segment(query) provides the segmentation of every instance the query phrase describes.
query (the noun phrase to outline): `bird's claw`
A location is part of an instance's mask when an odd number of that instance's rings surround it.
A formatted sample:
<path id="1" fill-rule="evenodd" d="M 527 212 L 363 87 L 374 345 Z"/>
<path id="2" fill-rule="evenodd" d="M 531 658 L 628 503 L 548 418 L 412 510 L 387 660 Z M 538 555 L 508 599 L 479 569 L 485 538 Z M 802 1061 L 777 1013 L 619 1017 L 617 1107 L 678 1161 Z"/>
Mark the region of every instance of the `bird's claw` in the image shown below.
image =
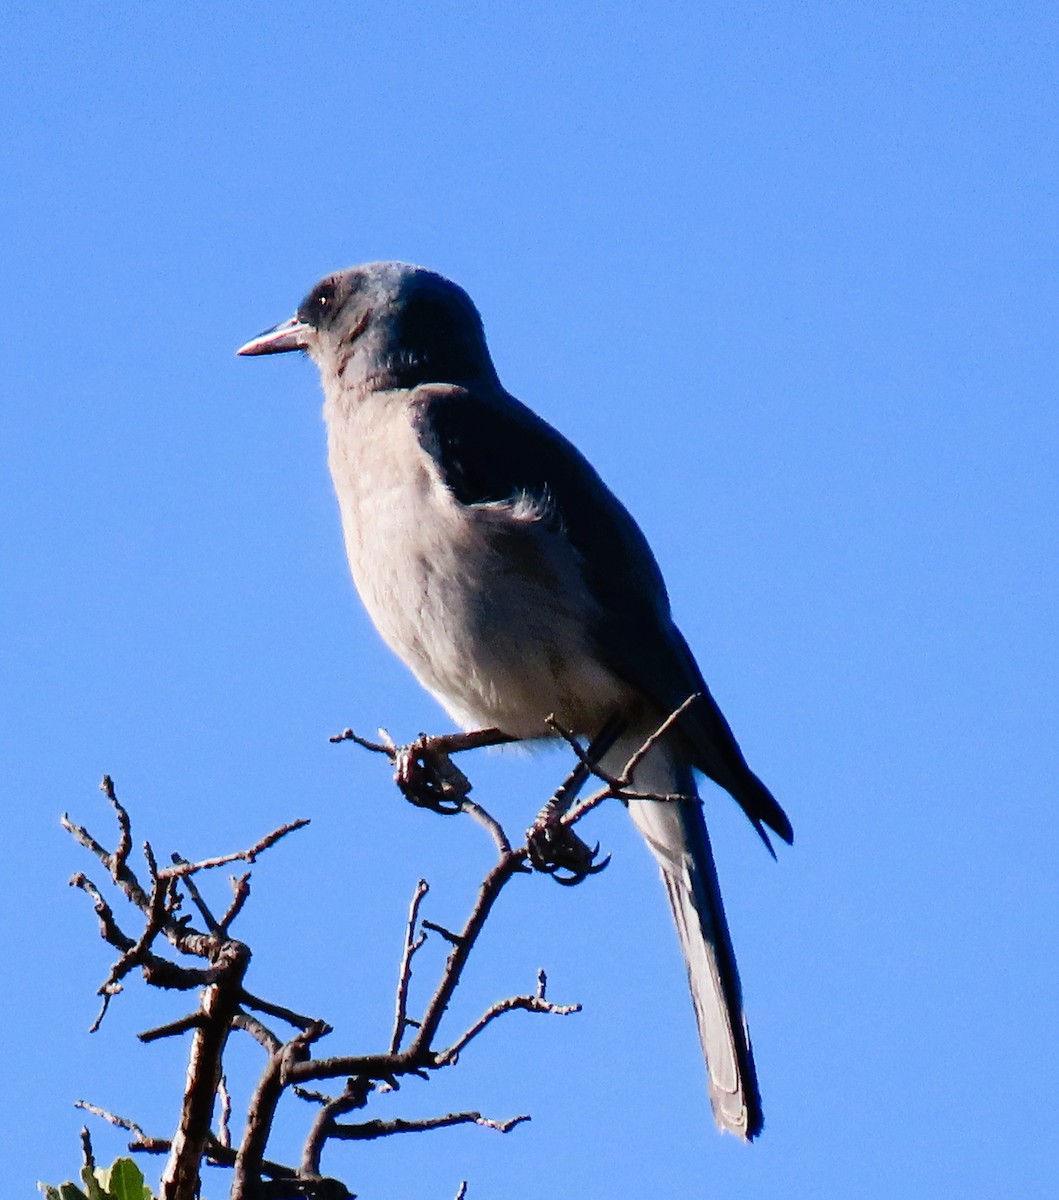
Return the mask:
<path id="1" fill-rule="evenodd" d="M 394 780 L 404 796 L 416 806 L 429 809 L 442 815 L 455 815 L 461 811 L 464 800 L 471 790 L 471 785 L 465 774 L 454 764 L 447 753 L 432 746 L 429 738 L 422 736 L 414 742 L 398 749 L 394 757 Z"/>
<path id="2" fill-rule="evenodd" d="M 600 873 L 610 862 L 610 854 L 597 861 L 600 848 L 599 843 L 590 848 L 569 826 L 558 823 L 546 823 L 538 822 L 527 832 L 527 847 L 530 864 L 536 870 L 551 876 L 561 886 L 576 886 L 589 876 Z"/>

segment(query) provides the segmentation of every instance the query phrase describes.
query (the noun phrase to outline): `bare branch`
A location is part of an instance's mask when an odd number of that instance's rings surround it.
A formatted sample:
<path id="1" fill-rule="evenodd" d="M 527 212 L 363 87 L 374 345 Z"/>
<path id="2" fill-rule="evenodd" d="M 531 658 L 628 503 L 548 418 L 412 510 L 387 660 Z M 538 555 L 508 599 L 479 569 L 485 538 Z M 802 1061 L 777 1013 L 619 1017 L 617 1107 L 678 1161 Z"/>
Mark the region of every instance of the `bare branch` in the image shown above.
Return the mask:
<path id="1" fill-rule="evenodd" d="M 488 728 L 483 730 L 455 732 L 448 734 L 428 736 L 422 733 L 413 745 L 419 744 L 424 748 L 444 754 L 458 753 L 470 750 L 508 744 L 520 740 L 495 728 Z M 399 749 L 385 731 L 379 730 L 385 741 L 373 742 L 356 734 L 350 727 L 341 733 L 330 737 L 329 741 L 336 744 L 345 741 L 350 741 L 372 752 L 385 754 L 393 762 Z"/>
<path id="2" fill-rule="evenodd" d="M 194 880 L 188 875 L 182 880 L 190 898 L 202 917 L 210 934 L 216 935 L 219 931 L 219 924 L 200 892 Z M 171 856 L 171 861 L 177 865 L 190 865 L 187 859 L 175 851 Z"/>
<path id="3" fill-rule="evenodd" d="M 69 879 L 69 885 L 81 889 L 92 899 L 94 909 L 99 919 L 101 936 L 111 945 L 125 953 L 131 950 L 136 944 L 135 940 L 124 933 L 117 924 L 112 910 L 95 885 L 82 873 L 78 872 Z"/>
<path id="4" fill-rule="evenodd" d="M 405 1132 L 420 1132 L 463 1124 L 474 1124 L 504 1133 L 509 1132 L 521 1123 L 528 1122 L 531 1118 L 526 1113 L 502 1122 L 483 1117 L 478 1111 L 466 1111 L 433 1118 L 411 1119 L 376 1120 L 355 1124 L 335 1123 L 329 1135 L 339 1140 L 370 1140 Z"/>
<path id="5" fill-rule="evenodd" d="M 364 1107 L 375 1086 L 374 1082 L 363 1077 L 354 1076 L 347 1079 L 345 1089 L 339 1097 L 324 1098 L 324 1105 L 314 1121 L 303 1150 L 302 1171 L 307 1174 L 318 1175 L 320 1171 L 320 1161 L 324 1143 L 332 1134 L 336 1117 Z"/>
<path id="6" fill-rule="evenodd" d="M 539 991 L 536 995 L 522 995 L 508 998 L 495 1003 L 463 1034 L 448 1048 L 437 1055 L 438 1065 L 450 1065 L 456 1062 L 460 1053 L 468 1043 L 476 1037 L 495 1019 L 506 1013 L 518 1010 L 559 1015 L 569 1015 L 582 1011 L 581 1004 L 558 1005 L 546 1000 Z"/>
<path id="7" fill-rule="evenodd" d="M 89 1131 L 87 1126 L 82 1126 L 80 1133 L 80 1137 L 82 1149 L 82 1155 L 84 1171 L 90 1174 L 94 1174 L 96 1165 Z"/>
<path id="8" fill-rule="evenodd" d="M 465 796 L 462 801 L 462 810 L 485 828 L 491 835 L 497 848 L 498 853 L 503 856 L 511 853 L 512 849 L 510 842 L 500 823 L 493 818 L 481 805 Z"/>
<path id="9" fill-rule="evenodd" d="M 139 1040 L 144 1044 L 170 1037 L 178 1036 L 190 1031 L 202 1027 L 203 1015 L 201 1011 L 197 1010 L 192 1013 L 160 1026 L 142 1032 L 137 1035 Z"/>
<path id="10" fill-rule="evenodd" d="M 261 1022 L 250 1014 L 240 1011 L 233 1017 L 233 1027 L 248 1033 L 271 1055 L 278 1054 L 283 1044 L 280 1039 Z"/>
<path id="11" fill-rule="evenodd" d="M 240 997 L 242 1005 L 256 1010 L 284 1021 L 296 1028 L 307 1029 L 316 1024 L 316 1018 L 307 1017 L 286 1007 L 269 1002 L 253 995 L 244 989 Z"/>
<path id="12" fill-rule="evenodd" d="M 539 972 L 536 992 L 495 1001 L 445 1049 L 435 1049 L 439 1030 L 478 938 L 501 892 L 515 875 L 531 870 L 531 846 L 513 847 L 502 825 L 479 802 L 469 799 L 470 782 L 448 755 L 514 740 L 496 729 L 420 738 L 400 748 L 382 730 L 376 743 L 348 731 L 333 740 L 351 740 L 395 764 L 398 784 L 414 802 L 443 813 L 464 812 L 491 834 L 498 860 L 481 881 L 462 927 L 425 920 L 420 913 L 429 885 L 419 880 L 408 910 L 394 1000 L 393 1026 L 387 1053 L 312 1059 L 314 1044 L 331 1030 L 325 1023 L 248 993 L 243 985 L 251 951 L 228 933 L 250 895 L 249 873 L 232 879 L 232 900 L 218 920 L 192 876 L 238 861 L 253 863 L 260 854 L 308 822 L 302 819 L 279 827 L 245 850 L 190 862 L 174 854 L 172 864 L 160 869 L 148 842 L 143 846 L 151 888 L 145 889 L 127 865 L 133 843 L 131 823 L 108 777 L 103 784 L 118 821 L 118 845 L 110 854 L 85 830 L 65 820 L 66 827 L 101 863 L 146 920 L 140 938 L 127 937 L 96 887 L 82 875 L 72 881 L 93 899 L 102 935 L 121 955 L 100 991 L 105 1004 L 134 966 L 155 986 L 202 989 L 198 1011 L 140 1035 L 146 1041 L 192 1032 L 190 1058 L 179 1126 L 172 1142 L 148 1137 L 138 1127 L 91 1108 L 135 1134 L 134 1149 L 169 1154 L 159 1200 L 188 1200 L 198 1192 L 202 1158 L 234 1168 L 231 1200 L 263 1200 L 262 1177 L 293 1184 L 290 1193 L 318 1198 L 349 1195 L 344 1186 L 320 1176 L 320 1158 L 328 1140 L 359 1141 L 462 1124 L 475 1124 L 506 1133 L 529 1118 L 525 1114 L 500 1122 L 472 1110 L 425 1118 L 345 1122 L 340 1117 L 364 1108 L 375 1091 L 396 1090 L 409 1075 L 422 1078 L 457 1061 L 463 1050 L 498 1018 L 513 1010 L 567 1016 L 581 1007 L 548 1001 L 544 973 Z M 572 883 L 599 869 L 593 850 L 564 832 L 610 795 L 635 798 L 626 781 L 604 775 L 591 761 L 615 730 L 605 730 L 585 752 L 573 737 L 555 726 L 575 750 L 578 763 L 552 799 L 556 847 L 578 852 Z M 248 1032 L 264 1049 L 268 1058 L 256 1085 L 239 1149 L 230 1147 L 231 1099 L 224 1081 L 223 1054 L 232 1029 Z M 319 1104 L 297 1171 L 264 1158 L 277 1108 L 287 1088 Z M 435 988 L 418 1020 L 408 1014 L 413 962 L 430 930 L 445 939 L 450 947 Z M 176 951 L 205 960 L 200 968 L 185 968 L 158 953 L 163 937 Z M 307 1082 L 345 1077 L 344 1090 L 337 1097 L 304 1090 Z M 299 1032 L 284 1043 L 255 1013 L 287 1023 Z M 672 725 L 678 710 L 626 767 L 629 774 Z M 577 793 L 592 774 L 608 786 L 575 806 Z M 218 1134 L 210 1129 L 218 1095 L 221 1103 Z M 183 899 L 195 907 L 190 915 L 179 915 Z M 193 917 L 205 924 L 205 932 L 192 926 Z"/>
<path id="13" fill-rule="evenodd" d="M 119 841 L 113 856 L 113 864 L 119 871 L 124 868 L 132 848 L 131 823 L 128 813 L 118 800 L 113 782 L 109 775 L 104 775 L 100 787 L 104 793 L 114 809 L 119 829 Z"/>
<path id="14" fill-rule="evenodd" d="M 208 1162 L 221 1166 L 234 1167 L 238 1151 L 224 1146 L 212 1135 L 207 1141 L 204 1156 Z M 129 1149 L 135 1152 L 154 1154 L 171 1154 L 173 1142 L 169 1139 L 144 1136 L 129 1144 Z M 261 1164 L 261 1174 L 274 1179 L 302 1182 L 303 1178 L 299 1172 L 288 1166 L 264 1159 Z"/>
<path id="15" fill-rule="evenodd" d="M 412 958 L 425 942 L 427 936 L 421 933 L 417 939 L 416 934 L 420 904 L 430 889 L 426 880 L 419 879 L 410 906 L 406 927 L 404 945 L 399 972 L 395 1003 L 394 1022 L 389 1049 L 392 1054 L 399 1050 L 407 1021 L 407 1003 L 411 972 Z"/>
<path id="16" fill-rule="evenodd" d="M 161 1180 L 160 1200 L 188 1200 L 198 1194 L 201 1162 L 211 1131 L 212 1112 L 222 1071 L 222 1055 L 242 993 L 242 980 L 250 960 L 250 950 L 241 943 L 229 939 L 216 947 L 213 965 L 213 982 L 204 990 L 201 1001 L 202 1021 L 194 1033 L 179 1124 Z"/>
<path id="17" fill-rule="evenodd" d="M 304 1060 L 308 1055 L 311 1044 L 329 1032 L 329 1027 L 319 1021 L 314 1027 L 299 1032 L 276 1053 L 270 1056 L 269 1062 L 256 1087 L 249 1106 L 246 1130 L 235 1161 L 230 1200 L 249 1200 L 254 1195 L 264 1159 L 264 1153 L 280 1099 L 287 1081 L 286 1076 L 290 1064 Z"/>
<path id="18" fill-rule="evenodd" d="M 250 895 L 250 873 L 248 872 L 238 877 L 232 877 L 233 898 L 228 908 L 218 924 L 217 933 L 223 936 L 227 936 L 232 924 L 241 911 Z"/>
<path id="19" fill-rule="evenodd" d="M 643 760 L 676 724 L 684 714 L 698 701 L 702 699 L 701 693 L 693 693 L 676 709 L 671 713 L 667 717 L 636 751 L 628 761 L 623 769 L 621 778 L 623 787 L 631 779 L 636 768 Z"/>
<path id="20" fill-rule="evenodd" d="M 478 936 L 500 892 L 524 863 L 524 852 L 514 852 L 502 857 L 488 874 L 480 887 L 473 909 L 448 958 L 441 981 L 424 1014 L 421 1025 L 409 1049 L 409 1054 L 414 1057 L 430 1050 L 441 1020 L 459 981 L 465 964 Z"/>
<path id="21" fill-rule="evenodd" d="M 194 862 L 183 860 L 159 871 L 159 877 L 168 879 L 185 878 L 200 871 L 212 869 L 238 861 L 254 862 L 259 855 L 287 835 L 310 824 L 309 820 L 304 818 L 283 825 L 266 835 L 248 849 Z"/>
<path id="22" fill-rule="evenodd" d="M 424 929 L 436 933 L 451 945 L 459 945 L 462 939 L 461 935 L 455 933 L 440 924 L 424 919 L 422 925 Z"/>
<path id="23" fill-rule="evenodd" d="M 227 1077 L 222 1073 L 218 1087 L 218 1094 L 220 1102 L 220 1111 L 218 1119 L 218 1127 L 217 1138 L 221 1145 L 229 1149 L 231 1145 L 230 1121 L 232 1110 L 232 1099 L 227 1084 Z"/>
<path id="24" fill-rule="evenodd" d="M 127 1118 L 123 1118 L 87 1101 L 79 1100 L 74 1102 L 74 1107 L 81 1109 L 133 1134 L 139 1140 L 145 1140 L 146 1136 L 143 1130 L 134 1122 Z"/>

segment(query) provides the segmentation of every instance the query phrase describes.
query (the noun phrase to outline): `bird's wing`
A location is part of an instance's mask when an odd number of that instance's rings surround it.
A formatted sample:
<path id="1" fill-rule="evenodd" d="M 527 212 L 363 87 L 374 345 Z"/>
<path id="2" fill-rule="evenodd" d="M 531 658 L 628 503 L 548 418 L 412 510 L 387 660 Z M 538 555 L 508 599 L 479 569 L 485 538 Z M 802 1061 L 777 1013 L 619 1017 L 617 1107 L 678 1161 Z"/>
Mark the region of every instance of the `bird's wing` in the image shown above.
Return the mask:
<path id="1" fill-rule="evenodd" d="M 680 726 L 692 763 L 734 796 L 769 846 L 764 824 L 789 843 L 792 839 L 790 822 L 768 790 L 750 770 L 687 645 L 673 623 L 663 578 L 648 542 L 634 520 L 579 451 L 543 419 L 499 389 L 417 388 L 418 426 L 424 449 L 434 457 L 443 478 L 456 499 L 467 506 L 503 502 L 525 494 L 549 510 L 580 559 L 586 584 L 597 605 L 590 630 L 599 660 L 631 685 L 665 716 L 696 693 L 702 697 L 684 713 Z"/>

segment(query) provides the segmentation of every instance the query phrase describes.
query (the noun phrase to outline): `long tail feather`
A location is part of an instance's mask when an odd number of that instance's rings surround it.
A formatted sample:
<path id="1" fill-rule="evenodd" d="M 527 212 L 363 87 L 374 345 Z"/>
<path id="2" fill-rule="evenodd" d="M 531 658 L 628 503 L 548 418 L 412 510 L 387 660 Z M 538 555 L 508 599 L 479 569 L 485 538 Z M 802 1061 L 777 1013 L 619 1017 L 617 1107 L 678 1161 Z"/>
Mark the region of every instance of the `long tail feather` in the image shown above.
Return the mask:
<path id="1" fill-rule="evenodd" d="M 748 1141 L 762 1130 L 763 1118 L 751 1044 L 743 1010 L 740 981 L 720 893 L 711 846 L 690 769 L 672 762 L 667 747 L 658 747 L 637 769 L 635 789 L 661 793 L 681 793 L 692 798 L 671 802 L 630 801 L 630 814 L 659 864 L 685 959 L 701 1044 L 706 1063 L 711 1104 L 718 1126 Z"/>

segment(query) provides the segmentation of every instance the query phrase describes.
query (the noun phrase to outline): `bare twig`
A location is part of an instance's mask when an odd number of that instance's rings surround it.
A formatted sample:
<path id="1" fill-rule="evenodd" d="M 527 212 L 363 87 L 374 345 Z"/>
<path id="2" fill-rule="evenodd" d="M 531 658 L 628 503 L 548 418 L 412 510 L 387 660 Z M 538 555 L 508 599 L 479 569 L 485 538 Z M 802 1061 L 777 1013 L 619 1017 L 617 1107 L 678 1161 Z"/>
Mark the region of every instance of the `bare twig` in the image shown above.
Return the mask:
<path id="1" fill-rule="evenodd" d="M 325 1099 L 325 1103 L 313 1123 L 303 1149 L 302 1172 L 311 1175 L 318 1175 L 320 1171 L 320 1161 L 324 1144 L 331 1135 L 338 1116 L 364 1107 L 375 1086 L 374 1082 L 363 1077 L 354 1076 L 347 1079 L 345 1089 L 340 1096 Z"/>
<path id="2" fill-rule="evenodd" d="M 197 1010 L 192 1013 L 157 1027 L 142 1032 L 137 1035 L 139 1040 L 146 1044 L 169 1037 L 178 1036 L 201 1027 L 203 1020 L 203 1015 L 201 1011 Z"/>
<path id="3" fill-rule="evenodd" d="M 228 908 L 218 924 L 217 932 L 223 936 L 227 935 L 232 924 L 241 911 L 250 895 L 250 875 L 249 871 L 238 877 L 232 877 L 233 898 Z"/>
<path id="4" fill-rule="evenodd" d="M 170 866 L 159 871 L 159 877 L 169 879 L 184 879 L 192 874 L 226 865 L 238 861 L 254 863 L 257 857 L 285 836 L 310 824 L 309 820 L 304 818 L 282 825 L 263 837 L 251 847 L 228 854 L 193 862 L 181 859 Z"/>
<path id="5" fill-rule="evenodd" d="M 370 1140 L 405 1132 L 421 1132 L 463 1124 L 474 1124 L 504 1133 L 509 1132 L 520 1124 L 530 1120 L 529 1115 L 523 1114 L 504 1121 L 498 1121 L 486 1118 L 476 1111 L 465 1111 L 432 1118 L 412 1119 L 374 1120 L 356 1124 L 335 1123 L 329 1135 L 339 1140 Z"/>
<path id="6" fill-rule="evenodd" d="M 480 730 L 429 736 L 421 733 L 417 744 L 443 754 L 451 754 L 476 749 L 509 744 L 517 739 L 494 727 Z M 385 740 L 374 742 L 357 735 L 350 727 L 340 733 L 329 738 L 331 743 L 350 741 L 372 752 L 384 754 L 393 761 L 400 750 L 384 731 L 379 731 Z"/>
<path id="7" fill-rule="evenodd" d="M 498 896 L 505 885 L 521 867 L 524 861 L 524 852 L 515 852 L 503 856 L 488 874 L 480 887 L 473 909 L 460 935 L 460 941 L 454 945 L 448 958 L 442 979 L 424 1014 L 421 1025 L 409 1049 L 410 1056 L 421 1055 L 431 1047 L 441 1020 L 459 981 L 468 957 L 482 928 Z"/>
<path id="8" fill-rule="evenodd" d="M 272 1003 L 251 994 L 244 989 L 241 995 L 241 1003 L 245 1006 L 284 1021 L 296 1028 L 307 1029 L 315 1023 L 316 1019 L 302 1015 L 284 1006 Z"/>
<path id="9" fill-rule="evenodd" d="M 234 1167 L 238 1151 L 228 1147 L 223 1146 L 217 1138 L 210 1136 L 203 1155 L 208 1162 L 221 1166 Z M 144 1136 L 129 1144 L 129 1149 L 135 1152 L 154 1154 L 171 1154 L 173 1142 L 169 1139 Z M 303 1179 L 301 1174 L 293 1168 L 264 1159 L 261 1164 L 261 1173 L 269 1178 L 294 1181 Z"/>
<path id="10" fill-rule="evenodd" d="M 131 823 L 128 813 L 118 800 L 112 779 L 108 775 L 104 775 L 100 787 L 113 807 L 119 829 L 119 840 L 113 856 L 114 866 L 120 871 L 125 865 L 132 848 Z"/>
<path id="11" fill-rule="evenodd" d="M 436 933 L 451 945 L 456 946 L 462 941 L 462 936 L 435 922 L 424 919 L 422 925 L 425 930 Z"/>
<path id="12" fill-rule="evenodd" d="M 493 839 L 499 854 L 503 856 L 511 853 L 512 849 L 510 842 L 500 823 L 493 818 L 481 805 L 465 796 L 462 801 L 462 811 L 470 816 L 487 830 Z"/>
<path id="13" fill-rule="evenodd" d="M 112 910 L 94 883 L 82 873 L 78 872 L 69 879 L 69 885 L 81 889 L 92 899 L 94 909 L 99 919 L 101 936 L 111 945 L 118 949 L 124 954 L 131 950 L 136 944 L 135 940 L 124 933 L 117 924 Z"/>
<path id="14" fill-rule="evenodd" d="M 232 1110 L 232 1098 L 228 1088 L 226 1076 L 222 1073 L 218 1086 L 218 1095 L 220 1103 L 217 1137 L 220 1144 L 226 1148 L 230 1148 L 231 1144 L 230 1127 L 230 1121 Z"/>
<path id="15" fill-rule="evenodd" d="M 283 1044 L 279 1038 L 252 1014 L 240 1010 L 233 1019 L 233 1027 L 248 1033 L 271 1055 L 279 1054 Z"/>
<path id="16" fill-rule="evenodd" d="M 84 1100 L 78 1100 L 74 1102 L 74 1107 L 81 1109 L 94 1115 L 117 1127 L 132 1133 L 140 1141 L 146 1140 L 146 1135 L 140 1126 L 131 1120 L 112 1113 L 96 1105 Z"/>
<path id="17" fill-rule="evenodd" d="M 634 753 L 623 768 L 621 779 L 622 787 L 630 781 L 637 767 L 654 748 L 679 721 L 682 716 L 697 702 L 702 699 L 701 693 L 693 693 L 676 709 L 668 715 L 665 719 Z"/>
<path id="18" fill-rule="evenodd" d="M 581 1011 L 581 1004 L 558 1005 L 546 1000 L 541 994 L 515 996 L 496 1002 L 466 1031 L 448 1048 L 437 1055 L 439 1065 L 454 1064 L 467 1044 L 481 1033 L 493 1020 L 506 1013 L 518 1010 L 559 1015 L 570 1015 Z"/>
<path id="19" fill-rule="evenodd" d="M 83 1126 L 80 1131 L 80 1137 L 82 1149 L 82 1157 L 84 1170 L 91 1174 L 94 1173 L 96 1165 L 89 1131 L 87 1127 Z"/>
<path id="20" fill-rule="evenodd" d="M 430 887 L 425 879 L 419 879 L 410 906 L 406 927 L 404 945 L 398 977 L 395 1004 L 394 1021 L 389 1050 L 395 1054 L 400 1048 L 401 1041 L 407 1024 L 407 1003 L 413 957 L 425 942 L 426 934 L 416 935 L 420 906 Z"/>

